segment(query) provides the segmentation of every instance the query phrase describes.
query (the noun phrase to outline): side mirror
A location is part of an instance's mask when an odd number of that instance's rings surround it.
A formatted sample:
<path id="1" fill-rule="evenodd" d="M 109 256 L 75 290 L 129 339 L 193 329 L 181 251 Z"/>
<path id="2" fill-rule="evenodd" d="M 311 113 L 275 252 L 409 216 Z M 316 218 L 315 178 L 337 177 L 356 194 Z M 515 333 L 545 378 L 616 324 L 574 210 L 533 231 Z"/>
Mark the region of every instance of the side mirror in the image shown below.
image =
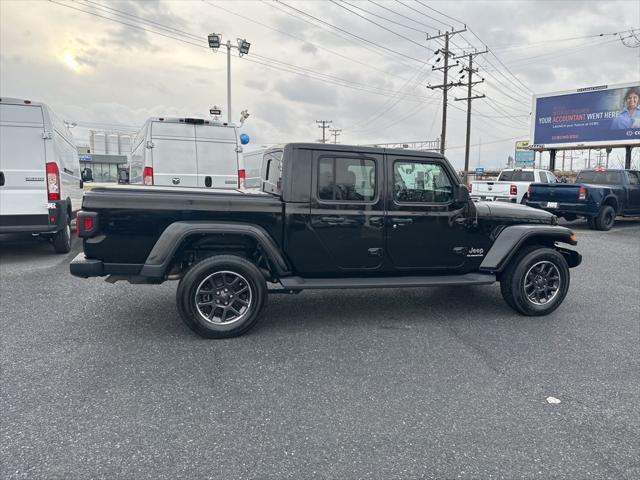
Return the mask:
<path id="1" fill-rule="evenodd" d="M 454 186 L 454 202 L 457 204 L 465 204 L 469 203 L 470 199 L 469 192 L 467 186 L 463 184 L 459 184 Z"/>
<path id="2" fill-rule="evenodd" d="M 128 184 L 129 182 L 129 171 L 124 169 L 120 169 L 118 172 L 118 183 L 123 184 Z"/>
<path id="3" fill-rule="evenodd" d="M 88 182 L 93 181 L 92 172 L 93 171 L 89 168 L 86 168 L 82 170 L 81 174 L 81 178 L 83 182 Z"/>

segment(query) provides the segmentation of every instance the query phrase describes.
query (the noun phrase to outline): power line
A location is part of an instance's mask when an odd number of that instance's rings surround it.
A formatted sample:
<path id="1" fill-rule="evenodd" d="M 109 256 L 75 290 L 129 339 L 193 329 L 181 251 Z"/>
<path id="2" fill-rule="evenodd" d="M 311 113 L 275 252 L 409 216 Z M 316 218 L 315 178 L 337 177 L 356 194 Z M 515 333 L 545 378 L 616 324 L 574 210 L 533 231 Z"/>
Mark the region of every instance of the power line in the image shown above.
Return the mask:
<path id="1" fill-rule="evenodd" d="M 420 22 L 414 19 L 389 8 L 372 0 L 367 0 L 371 3 L 379 7 L 405 19 L 409 20 L 417 24 L 437 31 L 438 29 L 435 27 L 431 25 Z"/>
<path id="2" fill-rule="evenodd" d="M 261 26 L 270 30 L 297 40 L 306 44 L 312 45 L 320 50 L 323 50 L 349 61 L 366 67 L 386 75 L 390 75 L 403 80 L 407 79 L 391 72 L 380 69 L 372 65 L 358 60 L 352 57 L 347 56 L 305 39 L 284 31 L 278 29 L 264 23 L 232 11 L 219 5 L 216 5 L 206 0 L 201 0 L 205 3 L 214 8 L 216 8 L 243 19 Z"/>
<path id="3" fill-rule="evenodd" d="M 428 33 L 426 31 L 414 28 L 380 15 L 379 15 L 361 7 L 359 7 L 350 3 L 345 0 L 340 0 L 351 7 L 364 12 L 375 17 L 405 28 L 427 35 Z M 406 37 L 402 37 L 414 43 L 413 40 L 409 39 Z M 384 29 L 398 35 L 396 32 L 390 30 Z M 375 22 L 371 22 L 380 27 L 384 28 Z M 331 0 L 333 4 L 337 2 Z M 360 17 L 370 21 L 364 17 Z M 420 46 L 424 45 L 418 44 Z"/>
<path id="4" fill-rule="evenodd" d="M 348 35 L 370 44 L 394 54 L 401 56 L 419 63 L 424 64 L 425 62 L 414 57 L 412 57 L 406 54 L 389 48 L 347 31 L 341 28 L 331 24 L 314 16 L 296 8 L 289 5 L 280 0 L 274 0 L 278 3 L 302 15 L 304 15 L 332 28 L 336 29 Z"/>
<path id="5" fill-rule="evenodd" d="M 455 27 L 444 22 L 440 20 L 426 14 L 406 4 L 399 0 L 396 0 L 396 2 L 413 11 L 427 18 L 429 18 L 438 22 L 455 31 Z"/>

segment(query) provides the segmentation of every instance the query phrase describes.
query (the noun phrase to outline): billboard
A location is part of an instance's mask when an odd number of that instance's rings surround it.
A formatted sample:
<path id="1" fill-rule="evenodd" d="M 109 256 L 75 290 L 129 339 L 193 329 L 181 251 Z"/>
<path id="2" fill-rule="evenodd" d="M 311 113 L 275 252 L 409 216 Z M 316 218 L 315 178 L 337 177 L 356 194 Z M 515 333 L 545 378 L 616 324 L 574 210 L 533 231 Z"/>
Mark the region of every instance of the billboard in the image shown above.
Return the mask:
<path id="1" fill-rule="evenodd" d="M 533 121 L 531 137 L 534 141 L 530 148 L 539 149 L 596 147 L 615 146 L 640 145 L 640 81 L 631 83 L 584 88 L 574 90 L 533 96 Z"/>
<path id="2" fill-rule="evenodd" d="M 515 144 L 515 166 L 520 167 L 533 167 L 535 162 L 535 151 L 529 149 L 529 141 L 517 141 Z"/>

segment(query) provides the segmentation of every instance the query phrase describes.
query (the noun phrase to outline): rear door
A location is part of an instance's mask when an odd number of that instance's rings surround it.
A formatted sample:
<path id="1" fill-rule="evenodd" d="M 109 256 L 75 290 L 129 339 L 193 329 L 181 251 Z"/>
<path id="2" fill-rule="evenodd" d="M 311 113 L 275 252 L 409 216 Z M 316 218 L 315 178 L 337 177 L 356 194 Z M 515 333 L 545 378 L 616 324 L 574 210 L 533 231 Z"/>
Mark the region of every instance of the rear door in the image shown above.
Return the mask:
<path id="1" fill-rule="evenodd" d="M 7 216 L 12 215 L 45 215 L 44 223 L 47 223 L 47 193 L 45 179 L 45 168 L 46 160 L 42 106 L 0 104 L 0 215 Z"/>
<path id="2" fill-rule="evenodd" d="M 312 193 L 308 228 L 313 231 L 324 251 L 325 265 L 328 272 L 333 270 L 354 271 L 376 270 L 382 266 L 384 241 L 384 195 L 382 191 L 383 165 L 383 155 L 320 150 L 313 153 Z"/>
<path id="3" fill-rule="evenodd" d="M 193 124 L 154 122 L 151 125 L 151 139 L 153 146 L 151 150 L 154 185 L 193 187 L 197 187 L 197 164 L 195 134 L 195 128 Z"/>
<path id="4" fill-rule="evenodd" d="M 635 171 L 628 171 L 626 172 L 628 179 L 628 204 L 626 209 L 624 213 L 635 214 L 640 213 L 640 176 L 639 172 Z"/>
<path id="5" fill-rule="evenodd" d="M 238 151 L 236 132 L 234 128 L 204 124 L 195 126 L 195 132 L 197 159 L 197 186 L 201 187 L 224 188 L 238 188 Z"/>

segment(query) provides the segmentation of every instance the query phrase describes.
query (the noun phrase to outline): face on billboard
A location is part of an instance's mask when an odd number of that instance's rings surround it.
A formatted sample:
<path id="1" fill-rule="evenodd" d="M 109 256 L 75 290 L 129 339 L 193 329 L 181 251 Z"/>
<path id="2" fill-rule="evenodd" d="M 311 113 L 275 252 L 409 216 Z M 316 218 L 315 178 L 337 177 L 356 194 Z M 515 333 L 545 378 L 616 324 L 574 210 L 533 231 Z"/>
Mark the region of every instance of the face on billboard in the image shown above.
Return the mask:
<path id="1" fill-rule="evenodd" d="M 545 145 L 573 144 L 577 145 L 588 144 L 629 144 L 640 143 L 640 83 L 636 85 L 577 93 L 573 93 L 537 98 L 535 105 L 536 112 L 534 120 L 534 144 Z"/>

